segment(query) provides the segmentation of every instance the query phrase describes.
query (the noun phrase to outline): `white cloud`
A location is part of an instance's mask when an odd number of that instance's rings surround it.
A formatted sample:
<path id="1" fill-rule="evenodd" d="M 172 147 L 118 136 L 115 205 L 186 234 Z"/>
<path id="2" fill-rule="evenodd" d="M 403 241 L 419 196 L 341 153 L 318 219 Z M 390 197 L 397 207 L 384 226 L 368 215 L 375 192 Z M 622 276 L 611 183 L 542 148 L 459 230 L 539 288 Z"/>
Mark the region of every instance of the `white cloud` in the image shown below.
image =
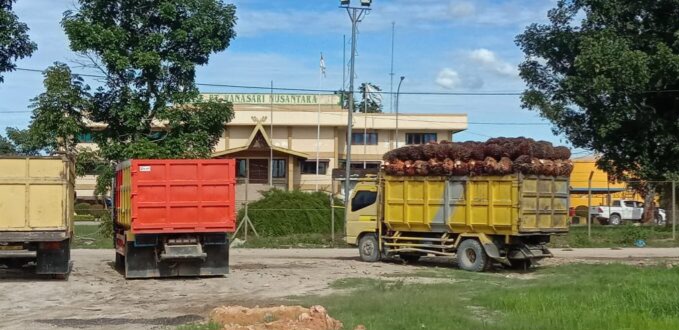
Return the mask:
<path id="1" fill-rule="evenodd" d="M 507 76 L 512 77 L 517 76 L 518 72 L 517 67 L 501 59 L 493 52 L 489 50 L 484 48 L 479 48 L 481 49 L 476 49 L 470 52 L 469 57 L 471 60 L 481 65 L 485 69 L 491 71 L 491 72 L 501 76 Z"/>
<path id="2" fill-rule="evenodd" d="M 458 72 L 449 68 L 443 68 L 439 73 L 436 79 L 436 83 L 440 86 L 447 89 L 455 89 L 461 85 L 461 80 Z"/>
<path id="3" fill-rule="evenodd" d="M 452 16 L 456 18 L 467 17 L 474 15 L 476 11 L 476 8 L 473 3 L 468 2 L 464 1 L 462 2 L 456 1 L 452 1 L 449 8 L 449 12 Z"/>
<path id="4" fill-rule="evenodd" d="M 441 87 L 447 89 L 479 89 L 483 87 L 484 81 L 478 76 L 472 75 L 462 78 L 460 74 L 457 71 L 450 68 L 443 68 L 438 74 L 435 82 Z"/>

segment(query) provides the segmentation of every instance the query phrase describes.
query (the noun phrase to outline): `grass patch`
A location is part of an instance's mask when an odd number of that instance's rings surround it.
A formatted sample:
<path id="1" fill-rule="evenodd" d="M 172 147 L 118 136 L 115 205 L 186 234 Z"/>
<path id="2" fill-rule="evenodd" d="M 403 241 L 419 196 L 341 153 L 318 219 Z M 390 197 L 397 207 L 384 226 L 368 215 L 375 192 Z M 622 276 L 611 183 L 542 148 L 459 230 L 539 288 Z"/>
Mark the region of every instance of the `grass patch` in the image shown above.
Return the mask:
<path id="1" fill-rule="evenodd" d="M 71 246 L 72 249 L 108 249 L 113 248 L 111 238 L 107 237 L 101 233 L 99 226 L 95 225 L 84 225 L 76 223 L 74 227 L 75 237 Z"/>
<path id="2" fill-rule="evenodd" d="M 550 246 L 561 248 L 569 247 L 576 248 L 589 248 L 634 247 L 635 240 L 640 239 L 646 240 L 646 247 L 679 247 L 679 241 L 672 239 L 671 228 L 656 226 L 634 226 L 630 225 L 616 226 L 610 226 L 592 225 L 592 239 L 587 238 L 587 226 L 572 226 L 568 234 L 564 235 L 552 236 Z"/>
<path id="3" fill-rule="evenodd" d="M 361 323 L 371 330 L 443 329 L 447 330 L 466 329 L 497 330 L 581 330 L 590 329 L 607 330 L 634 329 L 673 330 L 679 328 L 679 268 L 668 269 L 664 267 L 638 267 L 615 264 L 611 265 L 569 265 L 541 269 L 526 276 L 509 276 L 505 273 L 474 274 L 456 270 L 434 270 L 428 274 L 437 277 L 449 277 L 456 280 L 449 283 L 404 285 L 402 281 L 367 279 L 346 279 L 333 283 L 334 288 L 353 289 L 351 294 L 341 293 L 323 297 L 301 297 L 299 302 L 308 305 L 321 304 L 328 308 L 330 315 L 342 321 L 348 330 Z"/>
<path id="4" fill-rule="evenodd" d="M 219 330 L 223 329 L 223 326 L 217 323 L 213 322 L 208 322 L 210 323 L 195 323 L 178 326 L 176 329 L 179 330 Z"/>
<path id="5" fill-rule="evenodd" d="M 340 233 L 336 233 L 334 243 L 331 236 L 326 234 L 299 234 L 276 237 L 256 237 L 252 234 L 248 236 L 248 240 L 240 247 L 249 248 L 326 248 L 349 247 L 342 238 Z"/>

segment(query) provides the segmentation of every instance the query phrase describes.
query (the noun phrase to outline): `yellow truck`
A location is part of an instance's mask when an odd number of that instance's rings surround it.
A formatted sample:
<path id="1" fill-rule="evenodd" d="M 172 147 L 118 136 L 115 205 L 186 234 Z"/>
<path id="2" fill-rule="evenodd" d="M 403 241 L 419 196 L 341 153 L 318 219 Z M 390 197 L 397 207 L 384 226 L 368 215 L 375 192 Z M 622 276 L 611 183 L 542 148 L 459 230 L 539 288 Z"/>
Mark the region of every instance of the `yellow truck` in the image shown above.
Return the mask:
<path id="1" fill-rule="evenodd" d="M 457 256 L 458 267 L 470 271 L 485 271 L 495 262 L 514 268 L 528 268 L 536 260 L 552 256 L 546 246 L 553 234 L 568 233 L 569 178 L 518 174 L 501 176 L 449 177 L 417 176 L 391 176 L 380 172 L 376 177 L 359 181 L 351 194 L 347 208 L 346 242 L 357 247 L 362 261 L 373 262 L 397 256 L 405 261 L 417 261 L 422 255 Z"/>
<path id="2" fill-rule="evenodd" d="M 35 262 L 35 271 L 39 274 L 51 274 L 64 278 L 70 271 L 70 242 L 73 235 L 73 224 L 72 219 L 75 194 L 74 189 L 75 170 L 73 162 L 68 157 L 2 157 L 0 161 L 0 263 L 10 268 L 19 268 L 31 262 Z"/>

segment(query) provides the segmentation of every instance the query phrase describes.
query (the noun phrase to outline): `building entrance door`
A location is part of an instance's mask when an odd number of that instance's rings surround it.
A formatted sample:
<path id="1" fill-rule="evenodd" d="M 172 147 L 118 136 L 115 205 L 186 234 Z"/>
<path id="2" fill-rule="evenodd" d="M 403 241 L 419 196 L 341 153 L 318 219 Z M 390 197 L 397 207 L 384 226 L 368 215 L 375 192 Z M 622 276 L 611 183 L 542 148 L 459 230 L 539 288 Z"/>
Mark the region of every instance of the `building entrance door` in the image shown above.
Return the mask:
<path id="1" fill-rule="evenodd" d="M 249 182 L 257 184 L 264 184 L 268 183 L 269 167 L 269 159 L 249 159 Z"/>

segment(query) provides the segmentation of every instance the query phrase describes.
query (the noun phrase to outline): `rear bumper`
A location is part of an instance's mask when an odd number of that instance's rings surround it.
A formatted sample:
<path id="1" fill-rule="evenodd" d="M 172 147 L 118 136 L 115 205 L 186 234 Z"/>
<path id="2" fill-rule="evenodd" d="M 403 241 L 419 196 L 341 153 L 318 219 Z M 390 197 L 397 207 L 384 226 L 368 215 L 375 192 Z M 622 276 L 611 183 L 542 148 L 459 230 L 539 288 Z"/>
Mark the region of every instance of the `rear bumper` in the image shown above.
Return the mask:
<path id="1" fill-rule="evenodd" d="M 0 232 L 0 242 L 4 243 L 21 242 L 51 242 L 62 241 L 70 238 L 70 233 L 64 229 L 59 231 L 6 231 Z"/>
<path id="2" fill-rule="evenodd" d="M 187 234 L 183 235 L 151 234 L 134 235 L 134 240 L 128 240 L 120 239 L 116 241 L 116 248 L 119 254 L 124 257 L 124 271 L 126 278 L 140 278 L 196 276 L 219 276 L 229 274 L 229 241 L 227 233 L 204 233 Z"/>

